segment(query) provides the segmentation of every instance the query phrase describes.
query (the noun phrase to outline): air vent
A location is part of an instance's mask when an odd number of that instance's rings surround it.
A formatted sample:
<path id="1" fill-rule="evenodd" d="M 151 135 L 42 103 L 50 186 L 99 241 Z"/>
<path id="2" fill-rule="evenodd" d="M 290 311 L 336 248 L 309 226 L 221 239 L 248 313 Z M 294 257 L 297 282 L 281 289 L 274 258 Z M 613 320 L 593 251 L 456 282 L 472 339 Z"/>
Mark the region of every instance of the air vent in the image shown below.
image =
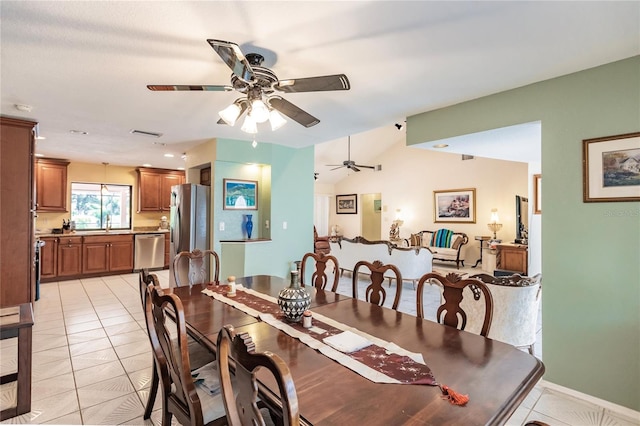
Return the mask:
<path id="1" fill-rule="evenodd" d="M 462 158 L 463 162 L 465 160 L 470 160 L 474 159 L 474 156 L 472 155 L 468 155 L 462 154 Z"/>
<path id="2" fill-rule="evenodd" d="M 164 134 L 160 133 L 146 131 L 138 130 L 133 129 L 135 130 L 131 130 L 130 133 L 145 136 L 158 138 L 160 137 Z"/>

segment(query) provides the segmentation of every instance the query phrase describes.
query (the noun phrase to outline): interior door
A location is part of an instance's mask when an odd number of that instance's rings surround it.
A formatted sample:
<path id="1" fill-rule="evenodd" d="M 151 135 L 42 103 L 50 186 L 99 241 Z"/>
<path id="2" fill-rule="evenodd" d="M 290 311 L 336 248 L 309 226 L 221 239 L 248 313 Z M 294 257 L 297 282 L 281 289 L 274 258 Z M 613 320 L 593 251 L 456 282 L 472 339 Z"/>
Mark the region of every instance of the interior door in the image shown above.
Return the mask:
<path id="1" fill-rule="evenodd" d="M 362 194 L 361 199 L 361 224 L 362 236 L 369 241 L 374 241 L 381 240 L 381 225 L 382 221 L 381 216 L 381 193 L 371 193 L 369 194 Z"/>

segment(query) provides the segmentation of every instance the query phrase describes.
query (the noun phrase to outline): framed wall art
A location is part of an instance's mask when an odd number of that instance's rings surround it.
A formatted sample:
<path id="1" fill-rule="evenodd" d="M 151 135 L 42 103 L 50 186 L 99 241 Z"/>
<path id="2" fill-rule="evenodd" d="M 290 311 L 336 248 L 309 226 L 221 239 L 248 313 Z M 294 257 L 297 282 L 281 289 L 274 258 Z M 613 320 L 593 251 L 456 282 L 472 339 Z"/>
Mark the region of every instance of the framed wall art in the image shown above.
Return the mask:
<path id="1" fill-rule="evenodd" d="M 465 189 L 443 190 L 434 190 L 434 223 L 476 223 L 476 207 L 475 188 L 469 188 Z"/>
<path id="2" fill-rule="evenodd" d="M 336 195 L 336 214 L 357 214 L 357 194 L 348 194 L 344 195 Z"/>
<path id="3" fill-rule="evenodd" d="M 223 209 L 232 210 L 258 210 L 258 182 L 256 181 L 233 179 L 223 179 L 223 198 L 224 202 Z"/>
<path id="4" fill-rule="evenodd" d="M 640 132 L 583 140 L 583 202 L 592 202 L 640 201 Z"/>

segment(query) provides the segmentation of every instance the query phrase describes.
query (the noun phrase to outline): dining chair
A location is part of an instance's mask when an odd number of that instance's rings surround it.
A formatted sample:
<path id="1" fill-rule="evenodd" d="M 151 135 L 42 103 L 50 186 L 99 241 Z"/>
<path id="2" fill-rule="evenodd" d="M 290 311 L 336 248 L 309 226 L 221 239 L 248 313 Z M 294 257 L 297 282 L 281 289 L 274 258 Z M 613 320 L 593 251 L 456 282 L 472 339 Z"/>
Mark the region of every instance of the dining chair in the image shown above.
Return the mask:
<path id="1" fill-rule="evenodd" d="M 219 282 L 219 278 L 220 262 L 218 254 L 212 250 L 206 250 L 194 249 L 192 252 L 184 251 L 180 252 L 174 257 L 173 264 L 173 270 L 176 286 L 180 288 L 187 279 L 190 287 L 191 285 L 205 283 L 210 281 L 210 276 L 208 272 L 209 268 L 209 263 L 205 261 L 209 255 L 213 260 L 213 282 Z"/>
<path id="2" fill-rule="evenodd" d="M 481 280 L 475 279 L 464 279 L 459 275 L 455 273 L 450 273 L 446 275 L 441 275 L 437 273 L 427 273 L 420 278 L 417 289 L 417 304 L 416 309 L 418 318 L 424 318 L 423 307 L 423 293 L 425 284 L 436 284 L 442 286 L 442 304 L 437 308 L 436 317 L 437 322 L 463 330 L 467 328 L 467 314 L 461 306 L 463 298 L 463 290 L 467 287 L 472 287 L 472 299 L 478 303 L 484 302 L 484 316 L 479 334 L 486 337 L 491 327 L 493 308 L 493 301 L 491 293 L 487 287 Z"/>
<path id="3" fill-rule="evenodd" d="M 155 358 L 153 355 L 152 360 L 152 373 L 151 384 L 143 418 L 145 420 L 150 418 L 154 406 L 159 383 L 159 378 Z M 156 274 L 149 274 L 146 269 L 141 269 L 139 273 L 139 288 L 143 312 L 146 310 L 147 290 L 148 285 L 151 284 L 156 288 L 160 288 Z M 145 314 L 145 320 L 148 330 L 149 328 L 148 317 Z"/>
<path id="4" fill-rule="evenodd" d="M 311 285 L 317 288 L 325 290 L 330 280 L 329 274 L 332 272 L 327 273 L 327 267 L 333 268 L 333 280 L 330 291 L 334 292 L 337 290 L 339 279 L 339 267 L 337 257 L 323 253 L 306 253 L 302 259 L 301 265 L 300 282 L 303 287 L 305 284 L 305 271 L 308 259 L 312 259 L 314 263 L 315 269 L 311 276 L 310 281 Z"/>
<path id="5" fill-rule="evenodd" d="M 270 413 L 275 414 L 278 418 L 276 423 L 288 426 L 296 426 L 300 424 L 298 401 L 294 383 L 287 364 L 277 355 L 268 351 L 260 353 L 255 352 L 255 345 L 248 333 L 236 334 L 233 326 L 225 325 L 220 331 L 217 338 L 217 347 L 218 351 L 217 362 L 223 399 L 229 426 L 263 425 L 273 420 L 268 417 Z M 269 404 L 264 400 L 258 400 L 258 385 L 256 376 L 257 371 L 262 368 L 268 370 L 276 381 L 280 395 L 280 401 Z M 230 365 L 234 366 L 235 387 L 231 379 Z M 261 408 L 261 404 L 269 405 L 269 409 Z"/>
<path id="6" fill-rule="evenodd" d="M 394 299 L 391 308 L 396 310 L 399 304 L 402 288 L 402 275 L 398 268 L 392 264 L 384 264 L 378 260 L 371 262 L 361 260 L 355 264 L 352 276 L 352 284 L 353 298 L 358 299 L 358 293 L 359 271 L 360 267 L 366 267 L 369 271 L 368 275 L 370 283 L 366 288 L 365 293 L 365 301 L 381 306 L 384 306 L 387 296 L 387 292 L 383 286 L 385 278 L 395 278 L 396 290 Z"/>
<path id="7" fill-rule="evenodd" d="M 217 381 L 208 383 L 208 389 L 194 383 L 192 376 L 183 306 L 180 299 L 173 293 L 160 293 L 159 288 L 153 284 L 149 284 L 147 288 L 145 311 L 148 331 L 155 359 L 157 372 L 160 379 L 162 400 L 162 426 L 170 426 L 173 415 L 181 425 L 199 426 L 204 425 L 220 425 L 227 424 L 224 406 Z M 175 317 L 175 327 L 168 319 L 167 311 L 172 311 Z M 204 367 L 215 368 L 215 364 L 209 364 Z M 217 374 L 212 375 L 217 378 Z"/>
<path id="8" fill-rule="evenodd" d="M 534 356 L 534 348 L 538 326 L 537 326 L 541 297 L 541 274 L 537 274 L 531 277 L 523 277 L 518 274 L 496 277 L 486 274 L 478 274 L 471 277 L 483 281 L 490 291 L 493 299 L 493 313 L 491 329 L 487 337 L 521 348 L 527 348 L 530 354 Z M 466 297 L 463 306 L 469 309 L 469 316 L 476 316 L 480 315 L 475 307 L 468 303 Z"/>

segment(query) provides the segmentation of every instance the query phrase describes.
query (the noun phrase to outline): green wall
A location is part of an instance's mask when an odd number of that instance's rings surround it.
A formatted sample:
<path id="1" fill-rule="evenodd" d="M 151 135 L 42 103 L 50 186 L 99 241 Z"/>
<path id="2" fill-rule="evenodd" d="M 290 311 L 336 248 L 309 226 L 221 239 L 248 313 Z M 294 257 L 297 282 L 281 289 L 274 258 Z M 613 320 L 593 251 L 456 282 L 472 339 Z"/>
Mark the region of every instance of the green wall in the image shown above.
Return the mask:
<path id="1" fill-rule="evenodd" d="M 216 197 L 214 209 L 214 228 L 218 229 L 220 219 L 225 218 L 225 231 L 228 226 L 239 228 L 231 233 L 215 232 L 214 249 L 220 253 L 221 249 L 220 240 L 241 238 L 239 225 L 243 215 L 253 211 L 223 211 L 222 206 L 222 183 L 224 178 L 237 178 L 259 180 L 260 200 L 254 221 L 254 233 L 259 231 L 258 236 L 272 238 L 270 243 L 253 243 L 249 249 L 244 252 L 245 256 L 240 263 L 244 264 L 244 274 L 265 274 L 286 277 L 290 269 L 290 262 L 301 259 L 303 254 L 313 250 L 313 205 L 314 183 L 313 177 L 314 151 L 313 147 L 295 149 L 273 144 L 259 144 L 254 149 L 248 141 L 218 139 L 216 145 L 216 159 L 213 175 Z M 262 166 L 253 178 L 246 164 L 258 164 Z M 266 230 L 265 223 L 267 218 L 271 226 Z M 283 222 L 287 222 L 287 230 L 283 229 Z"/>
<path id="2" fill-rule="evenodd" d="M 407 144 L 411 145 L 506 126 L 540 120 L 542 124 L 542 174 L 543 178 L 542 251 L 543 295 L 542 303 L 543 335 L 543 358 L 546 368 L 545 380 L 640 411 L 640 202 L 582 203 L 582 140 L 592 138 L 640 131 L 640 56 L 410 117 L 407 121 Z"/>

